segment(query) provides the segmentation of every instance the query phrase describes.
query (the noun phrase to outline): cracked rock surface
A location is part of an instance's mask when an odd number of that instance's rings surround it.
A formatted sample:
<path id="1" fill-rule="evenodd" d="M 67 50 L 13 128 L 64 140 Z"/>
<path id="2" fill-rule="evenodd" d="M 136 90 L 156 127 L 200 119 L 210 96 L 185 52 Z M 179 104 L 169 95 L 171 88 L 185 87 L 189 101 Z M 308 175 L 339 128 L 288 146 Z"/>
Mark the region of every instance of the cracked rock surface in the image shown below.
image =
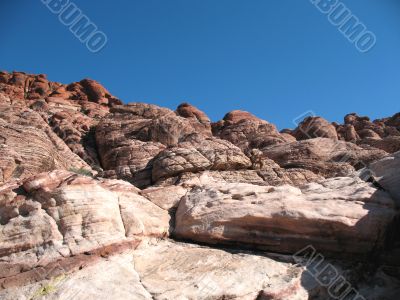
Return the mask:
<path id="1" fill-rule="evenodd" d="M 188 103 L 181 104 L 175 110 L 144 103 L 124 104 L 99 83 L 88 78 L 68 85 L 49 81 L 45 75 L 32 75 L 21 72 L 0 72 L 0 299 L 69 299 L 245 300 L 318 300 L 335 299 L 327 282 L 341 276 L 352 289 L 349 299 L 396 300 L 400 292 L 400 151 L 400 113 L 376 121 L 353 113 L 345 116 L 343 124 L 331 123 L 321 117 L 311 116 L 300 122 L 296 128 L 279 131 L 274 125 L 248 112 L 237 110 L 227 113 L 222 120 L 213 123 L 204 112 Z M 311 254 L 298 255 L 305 249 L 313 249 Z M 326 266 L 331 272 L 326 278 Z"/>

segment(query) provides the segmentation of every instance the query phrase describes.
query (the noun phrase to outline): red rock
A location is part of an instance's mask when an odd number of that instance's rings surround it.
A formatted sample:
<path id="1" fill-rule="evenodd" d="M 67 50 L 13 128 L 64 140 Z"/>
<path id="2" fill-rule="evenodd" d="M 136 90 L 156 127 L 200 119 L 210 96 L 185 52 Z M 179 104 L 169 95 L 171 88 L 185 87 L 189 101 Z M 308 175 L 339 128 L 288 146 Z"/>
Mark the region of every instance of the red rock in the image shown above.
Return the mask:
<path id="1" fill-rule="evenodd" d="M 205 113 L 200 110 L 197 108 L 187 103 L 183 103 L 178 106 L 177 111 L 177 115 L 181 116 L 190 120 L 193 126 L 199 128 L 203 133 L 212 135 L 211 134 L 211 124 L 210 120 Z M 199 127 L 198 123 L 202 124 Z"/>
<path id="2" fill-rule="evenodd" d="M 222 121 L 212 124 L 214 135 L 230 142 L 241 149 L 246 153 L 253 149 L 260 149 L 269 146 L 287 142 L 293 140 L 291 136 L 286 136 L 279 133 L 274 125 L 269 123 L 254 116 L 247 112 L 239 111 L 234 111 L 227 114 Z"/>
<path id="3" fill-rule="evenodd" d="M 334 126 L 324 119 L 320 117 L 308 117 L 300 123 L 298 127 L 294 130 L 293 134 L 297 140 L 302 140 L 320 137 L 326 138 L 330 138 L 336 140 L 338 139 L 336 130 Z"/>

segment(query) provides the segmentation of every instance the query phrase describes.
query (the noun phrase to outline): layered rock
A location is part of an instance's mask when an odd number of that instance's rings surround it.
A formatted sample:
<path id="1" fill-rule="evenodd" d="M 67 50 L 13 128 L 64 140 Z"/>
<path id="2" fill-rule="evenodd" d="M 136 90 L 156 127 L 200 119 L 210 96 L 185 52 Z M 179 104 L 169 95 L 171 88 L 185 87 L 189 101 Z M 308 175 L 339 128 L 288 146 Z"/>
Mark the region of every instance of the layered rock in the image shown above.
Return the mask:
<path id="1" fill-rule="evenodd" d="M 233 111 L 224 116 L 223 120 L 213 124 L 213 132 L 215 136 L 229 141 L 240 148 L 245 152 L 249 151 L 254 148 L 258 149 L 273 145 L 279 144 L 294 140 L 293 138 L 280 134 L 274 125 L 262 120 L 247 112 L 243 111 Z"/>
<path id="2" fill-rule="evenodd" d="M 90 79 L 84 79 L 79 82 L 72 83 L 67 85 L 49 81 L 46 75 L 42 74 L 36 75 L 29 74 L 22 72 L 15 72 L 9 73 L 2 71 L 4 72 L 0 72 L 0 91 L 8 94 L 11 98 L 31 100 L 41 99 L 49 97 L 55 97 L 67 100 L 72 100 L 82 105 L 87 102 L 93 102 L 106 107 L 111 106 L 114 104 L 121 104 L 120 100 L 110 94 L 102 85 L 95 81 Z"/>
<path id="3" fill-rule="evenodd" d="M 338 139 L 336 128 L 326 120 L 320 117 L 308 117 L 302 121 L 296 129 L 292 133 L 297 140 L 301 140 L 321 137 L 324 138 L 330 138 L 336 140 Z"/>
<path id="4" fill-rule="evenodd" d="M 399 264 L 400 220 L 396 204 L 399 200 L 398 153 L 388 156 L 400 148 L 400 114 L 374 121 L 352 114 L 346 116 L 344 124 L 331 123 L 319 117 L 306 118 L 296 129 L 278 132 L 275 126 L 244 111 L 232 111 L 222 121 L 212 124 L 206 114 L 188 103 L 179 105 L 176 111 L 142 103 L 124 105 L 97 82 L 87 79 L 67 85 L 48 81 L 45 75 L 0 72 L 0 291 L 1 299 L 33 299 L 43 296 L 49 299 L 125 298 L 144 299 L 327 299 L 329 292 L 317 282 L 310 286 L 305 272 L 311 267 L 294 265 L 291 257 L 275 253 L 292 254 L 310 244 L 325 255 L 356 260 L 370 259 L 386 265 L 369 282 L 362 279 L 367 272 L 352 264 L 348 266 L 353 285 L 364 289 L 366 295 L 380 299 L 396 295 L 395 284 L 384 274 L 395 274 L 392 268 Z M 211 248 L 165 239 L 173 230 L 175 238 L 208 244 Z M 259 249 L 263 252 L 245 252 L 244 248 Z M 354 171 L 367 166 L 371 168 L 358 173 Z"/>
<path id="5" fill-rule="evenodd" d="M 367 117 L 361 117 L 354 113 L 352 113 L 345 116 L 344 120 L 344 124 L 331 123 L 320 117 L 309 117 L 303 120 L 295 130 L 286 132 L 292 135 L 298 140 L 310 139 L 320 137 L 343 140 L 349 142 L 355 143 L 359 145 L 368 145 L 385 151 L 389 153 L 393 153 L 400 150 L 400 127 L 398 122 L 399 114 L 396 114 L 389 118 L 379 119 L 372 121 Z"/>
<path id="6" fill-rule="evenodd" d="M 368 167 L 367 171 L 371 172 L 372 175 L 382 188 L 388 192 L 397 203 L 397 206 L 400 207 L 400 151 L 390 156 L 378 161 L 371 163 Z"/>
<path id="7" fill-rule="evenodd" d="M 110 299 L 140 299 L 142 300 L 153 299 L 140 282 L 140 277 L 134 269 L 131 250 L 114 256 L 107 256 L 99 257 L 95 263 L 88 264 L 87 260 L 78 271 L 68 274 L 62 273 L 58 276 L 27 285 L 23 287 L 14 288 L 10 288 L 6 290 L 0 291 L 0 298 L 4 300 L 25 299 L 35 299 L 39 298 L 65 300 L 76 299 L 76 300 L 93 299 L 105 300 Z"/>
<path id="8" fill-rule="evenodd" d="M 257 299 L 259 294 L 269 295 L 271 300 L 296 299 L 307 299 L 308 295 L 306 288 L 302 286 L 301 279 L 302 268 L 294 266 L 289 263 L 280 262 L 264 256 L 247 253 L 215 249 L 180 243 L 173 243 L 166 241 L 156 245 L 143 247 L 134 252 L 135 269 L 139 273 L 143 286 L 157 299 L 246 299 L 250 300 Z"/>
<path id="9" fill-rule="evenodd" d="M 308 245 L 312 245 L 320 252 L 332 255 L 348 255 L 360 259 L 383 245 L 383 233 L 395 214 L 394 203 L 389 195 L 356 178 L 343 178 L 327 179 L 319 183 L 312 183 L 299 188 L 289 186 L 273 187 L 265 187 L 246 184 L 212 184 L 196 187 L 182 198 L 177 211 L 175 235 L 181 238 L 213 244 L 222 243 L 249 245 L 276 252 L 294 253 Z"/>
<path id="10" fill-rule="evenodd" d="M 346 176 L 351 174 L 354 170 L 353 168 L 359 169 L 365 167 L 368 163 L 386 156 L 387 152 L 370 147 L 360 147 L 351 143 L 342 141 L 336 141 L 332 139 L 324 138 L 315 138 L 312 139 L 277 145 L 262 149 L 263 155 L 275 161 L 283 168 L 300 168 L 312 171 L 325 177 Z"/>
<path id="11" fill-rule="evenodd" d="M 366 144 L 385 151 L 389 153 L 393 153 L 400 150 L 400 127 L 398 122 L 399 114 L 396 114 L 389 118 L 380 119 L 372 121 L 367 117 L 361 117 L 354 113 L 345 116 L 344 121 L 344 125 L 337 125 L 337 131 L 340 139 L 353 142 L 359 144 Z"/>
<path id="12" fill-rule="evenodd" d="M 25 182 L 22 189 L 2 189 L 0 203 L 0 250 L 1 264 L 0 284 L 4 287 L 11 286 L 31 279 L 32 275 L 29 271 L 47 267 L 56 262 L 72 264 L 69 260 L 74 257 L 86 253 L 102 251 L 111 252 L 122 245 L 134 246 L 140 237 L 149 236 L 155 236 L 162 237 L 168 235 L 170 218 L 167 212 L 138 194 L 138 190 L 127 182 L 108 180 L 97 181 L 89 177 L 80 176 L 66 171 L 55 171 L 39 175 Z"/>
<path id="13" fill-rule="evenodd" d="M 89 166 L 69 149 L 63 142 L 51 129 L 36 112 L 26 108 L 21 108 L 5 105 L 0 105 L 0 183 L 16 178 L 23 179 L 39 173 L 56 169 L 82 169 L 91 170 Z"/>
<path id="14" fill-rule="evenodd" d="M 99 119 L 109 112 L 109 108 L 122 102 L 112 95 L 102 86 L 97 82 L 93 80 L 87 79 L 67 85 L 55 82 L 48 81 L 46 75 L 32 75 L 21 72 L 12 72 L 14 73 L 0 72 L 0 103 L 27 108 L 37 111 L 53 130 L 67 145 L 73 152 L 77 154 L 90 165 L 95 168 L 100 168 L 99 160 L 97 156 L 93 130 Z"/>
<path id="15" fill-rule="evenodd" d="M 183 103 L 178 106 L 176 111 L 179 116 L 189 119 L 194 127 L 204 134 L 210 134 L 211 136 L 211 122 L 207 115 L 202 111 L 188 103 Z"/>
<path id="16" fill-rule="evenodd" d="M 178 116 L 172 111 L 152 105 L 134 103 L 124 106 L 119 106 L 111 109 L 111 114 L 102 120 L 96 129 L 96 138 L 103 167 L 107 170 L 106 175 L 126 179 L 140 187 L 145 187 L 162 178 L 172 177 L 185 172 L 197 172 L 209 169 L 216 170 L 233 170 L 251 167 L 251 162 L 240 149 L 228 142 L 212 137 L 207 134 L 199 133 L 192 120 Z"/>

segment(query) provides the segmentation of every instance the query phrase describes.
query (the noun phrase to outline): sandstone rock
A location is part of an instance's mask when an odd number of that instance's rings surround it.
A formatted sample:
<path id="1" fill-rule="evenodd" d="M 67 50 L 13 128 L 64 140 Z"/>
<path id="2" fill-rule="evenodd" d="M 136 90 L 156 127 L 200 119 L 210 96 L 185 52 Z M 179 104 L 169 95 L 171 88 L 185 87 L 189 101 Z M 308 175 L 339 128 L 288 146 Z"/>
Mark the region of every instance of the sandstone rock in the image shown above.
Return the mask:
<path id="1" fill-rule="evenodd" d="M 315 138 L 296 142 L 272 146 L 262 149 L 263 155 L 275 161 L 283 168 L 303 168 L 325 177 L 346 176 L 352 174 L 352 165 L 357 169 L 364 167 L 370 162 L 384 157 L 388 154 L 384 151 L 373 148 L 363 148 L 347 142 L 324 138 Z"/>
<path id="2" fill-rule="evenodd" d="M 347 124 L 343 126 L 340 126 L 337 128 L 337 132 L 340 139 L 351 142 L 355 142 L 359 140 L 360 138 L 357 133 L 353 125 L 349 124 Z"/>
<path id="3" fill-rule="evenodd" d="M 324 254 L 355 259 L 378 258 L 392 267 L 398 263 L 400 220 L 393 201 L 386 192 L 399 203 L 397 154 L 386 156 L 400 150 L 400 113 L 375 121 L 353 114 L 346 115 L 344 124 L 331 123 L 319 117 L 305 119 L 296 130 L 285 129 L 279 132 L 274 125 L 243 111 L 230 112 L 219 122 L 212 124 L 204 112 L 187 103 L 181 104 L 176 111 L 152 105 L 137 103 L 125 105 L 96 81 L 87 79 L 67 85 L 49 81 L 44 74 L 33 75 L 22 72 L 0 72 L 0 212 L 0 291 L 0 299 L 32 299 L 44 292 L 47 299 L 127 298 L 140 299 L 327 299 L 328 293 L 317 284 L 310 289 L 303 268 L 271 258 L 271 254 L 238 250 L 249 247 L 270 251 L 292 253 L 311 243 Z M 397 295 L 391 280 L 379 275 L 362 286 L 360 277 L 355 281 L 366 295 L 380 299 Z M 176 237 L 220 246 L 225 243 L 236 247 L 228 249 L 214 249 L 164 240 L 175 227 Z M 326 181 L 323 177 L 354 176 L 354 170 L 381 159 L 370 166 L 369 183 L 353 178 L 335 178 Z M 78 173 L 90 173 L 113 179 L 93 178 L 72 173 L 68 169 Z M 140 244 L 140 250 L 126 254 Z M 65 277 L 59 282 L 55 280 L 61 275 Z M 354 264 L 351 268 L 357 274 Z"/>
<path id="4" fill-rule="evenodd" d="M 159 187 L 151 187 L 144 190 L 140 191 L 140 194 L 158 206 L 166 210 L 169 210 L 178 206 L 179 202 L 183 196 L 187 193 L 187 189 L 183 188 L 182 186 L 178 186 L 172 185 L 173 186 Z"/>
<path id="5" fill-rule="evenodd" d="M 197 172 L 205 170 L 211 167 L 212 165 L 210 161 L 194 148 L 181 148 L 175 147 L 162 151 L 159 155 L 155 157 L 153 164 L 152 179 L 156 181 L 161 178 L 172 177 L 181 173 L 188 172 Z"/>
<path id="6" fill-rule="evenodd" d="M 32 269 L 44 267 L 56 261 L 112 246 L 109 251 L 119 245 L 135 242 L 141 237 L 148 236 L 164 237 L 168 235 L 170 218 L 168 213 L 138 194 L 136 188 L 125 182 L 105 180 L 97 181 L 89 177 L 79 176 L 69 172 L 59 170 L 39 175 L 25 182 L 23 186 L 26 192 L 18 194 L 3 191 L 0 201 L 0 253 L 1 260 L 0 267 L 0 286 L 6 284 L 10 277 L 18 275 L 20 271 L 27 272 Z"/>
<path id="7" fill-rule="evenodd" d="M 57 112 L 49 118 L 49 124 L 54 132 L 59 136 L 74 153 L 78 155 L 92 167 L 100 167 L 100 162 L 97 152 L 97 148 L 94 135 L 94 128 L 97 124 L 97 121 L 87 116 L 82 113 L 71 110 L 64 110 Z"/>
<path id="8" fill-rule="evenodd" d="M 55 133 L 62 139 L 73 152 L 77 154 L 90 165 L 97 169 L 100 168 L 99 160 L 97 156 L 97 151 L 94 142 L 94 135 L 93 128 L 101 117 L 108 113 L 109 107 L 123 103 L 112 95 L 96 81 L 85 79 L 78 83 L 74 83 L 69 85 L 64 85 L 59 83 L 48 81 L 45 75 L 32 75 L 21 72 L 17 72 L 9 73 L 3 72 L 1 77 L 0 88 L 1 95 L 6 95 L 7 98 L 0 97 L 0 103 L 16 106 L 17 105 L 22 108 L 28 107 L 38 112 L 46 122 L 48 122 Z"/>
<path id="9" fill-rule="evenodd" d="M 26 178 L 41 172 L 57 169 L 84 169 L 91 170 L 89 166 L 69 149 L 54 133 L 38 114 L 29 109 L 22 109 L 0 104 L 0 152 L 3 156 L 0 159 L 0 183 L 12 178 Z"/>
<path id="10" fill-rule="evenodd" d="M 394 153 L 400 151 L 400 136 L 389 136 L 381 139 L 365 138 L 358 143 L 361 144 L 367 144 L 378 149 L 380 149 L 389 153 Z"/>
<path id="11" fill-rule="evenodd" d="M 134 258 L 135 268 L 139 275 L 143 286 L 153 295 L 154 299 L 256 299 L 265 288 L 266 292 L 274 290 L 278 294 L 286 294 L 288 299 L 308 299 L 307 292 L 300 283 L 302 268 L 296 267 L 288 263 L 279 262 L 264 256 L 249 253 L 215 249 L 188 244 L 165 241 L 152 246 L 144 246 L 134 252 Z M 272 300 L 279 300 L 284 298 L 271 297 Z"/>
<path id="12" fill-rule="evenodd" d="M 125 179 L 140 187 L 145 187 L 162 178 L 172 177 L 185 172 L 196 172 L 208 169 L 217 170 L 233 170 L 250 167 L 250 161 L 241 150 L 230 143 L 198 132 L 189 120 L 178 116 L 173 112 L 167 109 L 163 109 L 156 106 L 137 103 L 124 106 L 117 106 L 111 109 L 112 113 L 101 121 L 96 130 L 96 138 L 103 167 L 107 170 L 114 170 L 117 177 Z M 139 173 L 141 181 L 135 179 Z"/>
<path id="13" fill-rule="evenodd" d="M 104 106 L 119 105 L 123 103 L 118 99 L 113 96 L 101 85 L 97 82 L 93 80 L 89 79 L 84 79 L 79 82 L 73 83 L 66 86 L 61 86 L 50 95 L 52 96 L 61 97 L 65 99 L 76 100 L 87 102 L 94 102 Z"/>
<path id="14" fill-rule="evenodd" d="M 368 170 L 372 172 L 372 175 L 379 184 L 384 189 L 390 193 L 392 197 L 396 200 L 398 206 L 400 207 L 400 151 L 390 156 L 383 159 L 372 163 L 368 166 Z"/>
<path id="15" fill-rule="evenodd" d="M 383 233 L 386 227 L 395 215 L 394 202 L 385 192 L 377 190 L 368 184 L 355 178 L 335 178 L 316 183 L 312 183 L 299 188 L 289 186 L 273 187 L 267 187 L 244 184 L 216 184 L 196 187 L 181 200 L 176 215 L 176 225 L 174 234 L 178 237 L 212 244 L 223 243 L 250 245 L 271 251 L 293 253 L 308 245 L 312 245 L 320 252 L 332 255 L 346 255 L 361 259 L 374 250 L 376 246 L 383 243 Z"/>
<path id="16" fill-rule="evenodd" d="M 183 103 L 178 106 L 177 111 L 176 111 L 178 115 L 183 117 L 189 119 L 194 127 L 199 129 L 199 132 L 203 132 L 202 133 L 211 135 L 211 124 L 210 120 L 204 112 L 195 107 L 190 104 L 186 103 Z"/>
<path id="17" fill-rule="evenodd" d="M 174 112 L 151 105 L 137 103 L 124 106 L 117 106 L 111 110 L 112 113 L 103 119 L 96 128 L 96 140 L 101 161 L 104 169 L 114 171 L 117 177 L 125 179 L 141 187 L 151 185 L 151 178 L 152 160 L 157 154 L 168 146 L 176 145 L 183 136 L 194 131 L 188 120 L 176 116 Z"/>
<path id="18" fill-rule="evenodd" d="M 251 113 L 240 111 L 234 111 L 227 114 L 222 121 L 213 124 L 213 131 L 214 135 L 222 139 L 229 141 L 233 144 L 241 149 L 245 152 L 249 151 L 254 148 L 261 148 L 272 145 L 283 143 L 293 139 L 282 135 L 278 132 L 275 126 L 250 114 Z"/>
<path id="19" fill-rule="evenodd" d="M 338 139 L 336 130 L 334 126 L 324 119 L 320 117 L 308 117 L 300 123 L 298 127 L 293 132 L 294 137 L 298 140 L 302 140 L 315 138 L 319 137 L 324 138 L 328 138 L 336 140 Z"/>
<path id="20" fill-rule="evenodd" d="M 145 290 L 140 281 L 139 276 L 133 267 L 132 260 L 132 253 L 129 252 L 107 258 L 102 258 L 96 263 L 85 267 L 72 274 L 63 274 L 54 278 L 25 286 L 24 287 L 12 288 L 6 290 L 0 291 L 0 298 L 4 300 L 12 300 L 17 299 L 26 300 L 39 298 L 42 299 L 54 299 L 67 300 L 74 299 L 78 300 L 91 299 L 97 299 L 101 300 L 112 299 L 136 299 L 145 300 L 152 299 L 152 296 Z"/>

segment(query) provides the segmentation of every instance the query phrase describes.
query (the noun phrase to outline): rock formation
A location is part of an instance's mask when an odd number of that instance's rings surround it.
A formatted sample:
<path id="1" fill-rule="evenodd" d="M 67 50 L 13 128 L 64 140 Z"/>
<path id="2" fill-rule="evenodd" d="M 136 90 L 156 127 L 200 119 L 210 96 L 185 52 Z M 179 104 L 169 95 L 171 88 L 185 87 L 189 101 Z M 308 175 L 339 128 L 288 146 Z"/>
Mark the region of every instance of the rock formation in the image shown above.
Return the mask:
<path id="1" fill-rule="evenodd" d="M 85 79 L 68 85 L 49 81 L 45 75 L 32 75 L 21 72 L 0 72 L 0 299 L 267 299 L 272 300 L 341 299 L 347 291 L 347 299 L 397 299 L 400 288 L 400 151 L 400 113 L 375 121 L 353 114 L 345 116 L 343 124 L 331 123 L 317 115 L 306 118 L 296 128 L 279 131 L 274 125 L 245 111 L 232 111 L 215 124 L 199 109 L 188 103 L 183 103 L 174 110 L 144 103 L 124 104 L 95 80 Z M 335 289 L 343 295 L 333 297 L 335 274 L 349 289 Z M 314 259 L 309 258 L 311 248 Z"/>

